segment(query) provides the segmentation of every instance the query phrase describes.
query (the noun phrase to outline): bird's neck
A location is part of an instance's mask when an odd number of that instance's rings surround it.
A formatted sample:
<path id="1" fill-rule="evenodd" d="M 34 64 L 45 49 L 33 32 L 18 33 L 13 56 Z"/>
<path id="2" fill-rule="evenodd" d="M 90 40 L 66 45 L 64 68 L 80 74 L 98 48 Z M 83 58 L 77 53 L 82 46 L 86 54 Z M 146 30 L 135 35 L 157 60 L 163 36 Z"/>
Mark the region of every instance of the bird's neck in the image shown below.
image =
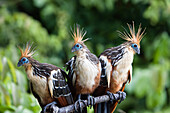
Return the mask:
<path id="1" fill-rule="evenodd" d="M 28 79 L 31 80 L 32 80 L 33 76 L 33 72 L 32 65 L 30 64 L 26 64 L 28 65 L 24 65 L 25 70 L 27 74 Z"/>
<path id="2" fill-rule="evenodd" d="M 30 57 L 29 62 L 30 63 L 26 64 L 23 65 L 27 74 L 27 76 L 29 80 L 33 80 L 35 75 L 40 75 L 36 73 L 39 73 L 39 70 L 36 68 L 34 67 L 38 67 L 36 66 L 41 64 L 37 61 L 31 58 Z"/>
<path id="3" fill-rule="evenodd" d="M 76 56 L 79 57 L 86 57 L 86 53 L 87 54 L 85 49 L 81 49 L 81 50 L 75 52 Z"/>
<path id="4" fill-rule="evenodd" d="M 136 54 L 135 50 L 130 46 L 127 47 L 130 53 L 131 52 L 132 52 L 134 56 Z"/>
<path id="5" fill-rule="evenodd" d="M 135 50 L 131 47 L 131 42 L 126 42 L 121 45 L 126 46 L 124 47 L 128 48 L 129 52 L 132 52 L 134 56 L 134 54 L 136 54 Z"/>
<path id="6" fill-rule="evenodd" d="M 26 72 L 32 69 L 32 65 L 30 64 L 25 64 L 27 65 L 23 65 L 25 69 Z"/>

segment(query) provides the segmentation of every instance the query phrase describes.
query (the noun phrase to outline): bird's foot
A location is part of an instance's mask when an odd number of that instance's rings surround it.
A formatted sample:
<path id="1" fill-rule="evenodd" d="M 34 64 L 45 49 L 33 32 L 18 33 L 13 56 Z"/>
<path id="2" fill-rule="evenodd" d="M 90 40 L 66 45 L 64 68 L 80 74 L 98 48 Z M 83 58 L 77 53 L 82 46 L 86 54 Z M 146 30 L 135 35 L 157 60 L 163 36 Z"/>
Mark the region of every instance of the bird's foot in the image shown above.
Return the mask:
<path id="1" fill-rule="evenodd" d="M 126 97 L 126 93 L 121 91 L 118 91 L 117 94 L 119 94 L 120 100 L 119 101 L 119 105 Z"/>
<path id="2" fill-rule="evenodd" d="M 88 94 L 87 101 L 87 106 L 91 105 L 90 106 L 90 110 L 92 107 L 93 106 L 95 105 L 95 100 L 93 96 L 89 95 Z"/>
<path id="3" fill-rule="evenodd" d="M 115 94 L 108 91 L 107 92 L 108 97 L 109 96 L 111 104 L 113 104 L 113 101 L 116 99 Z"/>
<path id="4" fill-rule="evenodd" d="M 79 99 L 75 102 L 74 107 L 75 111 L 78 113 L 82 113 L 83 108 L 82 104 L 86 105 L 85 101 L 80 99 Z"/>
<path id="5" fill-rule="evenodd" d="M 43 113 L 50 113 L 54 111 L 55 108 L 55 112 L 56 111 L 58 107 L 56 107 L 57 103 L 58 102 L 53 101 L 55 102 L 52 102 L 46 105 L 43 109 Z"/>

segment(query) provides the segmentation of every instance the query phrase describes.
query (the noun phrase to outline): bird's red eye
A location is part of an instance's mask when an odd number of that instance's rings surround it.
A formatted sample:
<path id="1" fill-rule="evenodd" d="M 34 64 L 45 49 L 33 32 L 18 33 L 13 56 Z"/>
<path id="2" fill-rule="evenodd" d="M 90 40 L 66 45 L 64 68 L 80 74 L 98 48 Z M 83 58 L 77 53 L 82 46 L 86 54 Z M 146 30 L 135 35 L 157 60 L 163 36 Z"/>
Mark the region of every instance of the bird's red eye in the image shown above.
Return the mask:
<path id="1" fill-rule="evenodd" d="M 76 46 L 77 47 L 79 47 L 78 43 Z"/>
<path id="2" fill-rule="evenodd" d="M 134 47 L 137 47 L 137 45 L 134 45 Z"/>
<path id="3" fill-rule="evenodd" d="M 25 59 L 24 57 L 23 61 L 27 60 Z"/>

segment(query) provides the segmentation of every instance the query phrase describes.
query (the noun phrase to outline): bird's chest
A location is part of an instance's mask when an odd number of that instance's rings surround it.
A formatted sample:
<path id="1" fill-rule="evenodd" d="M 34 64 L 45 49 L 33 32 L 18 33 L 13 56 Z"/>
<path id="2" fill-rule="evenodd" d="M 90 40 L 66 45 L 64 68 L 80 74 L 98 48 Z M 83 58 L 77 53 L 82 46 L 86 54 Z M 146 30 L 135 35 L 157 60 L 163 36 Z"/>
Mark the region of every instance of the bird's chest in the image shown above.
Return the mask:
<path id="1" fill-rule="evenodd" d="M 96 65 L 92 62 L 86 58 L 84 57 L 77 57 L 75 64 L 74 71 L 75 75 L 77 80 L 76 79 L 76 84 L 80 85 L 82 88 L 87 88 L 91 89 L 93 86 L 94 84 L 95 86 L 95 77 L 96 77 L 98 73 L 98 69 Z"/>
<path id="2" fill-rule="evenodd" d="M 122 83 L 122 84 L 127 81 L 128 77 L 128 71 L 131 70 L 131 66 L 133 61 L 133 53 L 132 52 L 129 52 L 125 53 L 123 57 L 119 62 L 115 68 L 113 70 L 112 76 L 117 83 Z"/>
<path id="3" fill-rule="evenodd" d="M 32 86 L 32 89 L 31 89 L 33 93 L 34 93 L 41 99 L 39 100 L 42 105 L 45 105 L 51 102 L 52 100 L 51 96 L 50 95 L 47 83 L 47 78 L 45 77 L 41 77 L 37 75 L 33 75 L 33 74 L 32 70 L 28 70 L 30 71 L 27 71 L 28 78 Z"/>

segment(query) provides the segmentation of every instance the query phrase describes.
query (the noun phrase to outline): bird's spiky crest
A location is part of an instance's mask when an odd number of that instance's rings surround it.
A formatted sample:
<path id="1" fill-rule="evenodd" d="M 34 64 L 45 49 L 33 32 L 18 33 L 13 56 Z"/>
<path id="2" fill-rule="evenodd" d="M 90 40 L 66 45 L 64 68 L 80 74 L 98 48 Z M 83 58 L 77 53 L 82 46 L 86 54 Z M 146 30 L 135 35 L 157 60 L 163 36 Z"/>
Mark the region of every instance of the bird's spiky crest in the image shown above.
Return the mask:
<path id="1" fill-rule="evenodd" d="M 83 38 L 87 32 L 82 29 L 81 30 L 79 25 L 76 25 L 76 29 L 74 26 L 74 31 L 72 31 L 72 36 L 74 40 L 74 45 L 78 43 L 83 43 L 89 39 L 82 40 Z"/>
<path id="2" fill-rule="evenodd" d="M 142 33 L 142 31 L 141 24 L 140 24 L 136 35 L 135 31 L 134 22 L 133 20 L 132 25 L 133 23 L 132 27 L 131 25 L 127 23 L 130 33 L 129 34 L 125 28 L 125 31 L 123 32 L 117 31 L 119 32 L 119 36 L 124 39 L 128 41 L 131 41 L 133 43 L 139 44 L 137 45 L 140 46 L 140 42 L 144 36 L 144 34 L 146 27 L 143 31 Z"/>
<path id="3" fill-rule="evenodd" d="M 29 43 L 29 41 L 26 45 L 25 50 L 22 50 L 19 46 L 18 48 L 20 49 L 21 55 L 20 59 L 24 57 L 33 57 L 31 56 L 35 53 L 34 48 L 32 51 L 31 48 L 32 44 Z"/>

